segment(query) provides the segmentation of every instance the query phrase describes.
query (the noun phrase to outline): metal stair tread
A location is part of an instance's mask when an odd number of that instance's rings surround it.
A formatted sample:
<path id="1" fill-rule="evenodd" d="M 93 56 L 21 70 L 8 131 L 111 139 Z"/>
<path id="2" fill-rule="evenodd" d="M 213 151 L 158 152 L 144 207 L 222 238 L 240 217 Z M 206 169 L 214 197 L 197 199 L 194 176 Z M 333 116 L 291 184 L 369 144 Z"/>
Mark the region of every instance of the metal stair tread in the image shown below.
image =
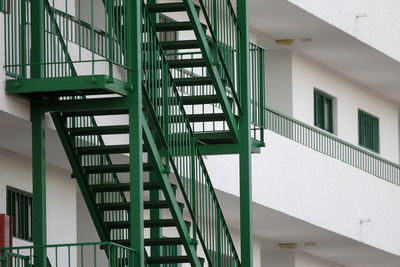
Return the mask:
<path id="1" fill-rule="evenodd" d="M 182 256 L 158 256 L 148 257 L 145 261 L 149 264 L 173 264 L 186 263 L 190 263 L 189 257 L 184 255 Z M 205 259 L 200 257 L 199 256 L 200 263 L 203 265 L 205 261 Z"/>
<path id="2" fill-rule="evenodd" d="M 102 210 L 109 210 L 107 211 L 114 210 L 128 210 L 130 207 L 130 202 L 119 202 L 117 203 L 107 203 L 97 204 L 98 208 Z M 144 201 L 144 209 L 160 209 L 169 208 L 168 202 L 164 200 L 160 201 Z M 178 202 L 179 207 L 182 209 L 184 207 L 184 203 Z"/>
<path id="3" fill-rule="evenodd" d="M 62 112 L 63 116 L 68 117 L 72 117 L 91 116 L 98 116 L 117 115 L 123 115 L 128 114 L 128 109 L 126 108 L 112 109 L 108 109 L 104 108 L 106 109 L 96 110 L 80 111 L 66 112 Z"/>
<path id="4" fill-rule="evenodd" d="M 79 155 L 85 155 L 104 154 L 116 154 L 129 153 L 129 145 L 104 145 L 106 146 L 89 147 L 91 146 L 85 147 L 76 147 L 75 150 Z"/>
<path id="5" fill-rule="evenodd" d="M 165 50 L 193 49 L 197 49 L 200 48 L 197 38 L 193 40 L 186 40 L 166 41 L 162 41 L 161 44 L 162 48 Z M 148 45 L 149 44 L 145 43 L 143 45 L 144 50 L 148 50 Z M 212 40 L 208 39 L 207 39 L 210 44 L 214 43 L 213 42 Z"/>
<path id="6" fill-rule="evenodd" d="M 202 58 L 196 58 L 192 59 L 171 59 L 167 60 L 168 64 L 169 67 L 173 69 L 176 68 L 189 68 L 206 67 L 206 63 L 204 59 Z M 149 61 L 151 62 L 146 62 L 144 63 L 144 67 L 148 69 L 151 68 L 161 68 L 162 66 L 161 61 L 154 61 L 156 62 Z"/>
<path id="7" fill-rule="evenodd" d="M 129 191 L 130 189 L 130 184 L 128 183 L 120 183 L 116 184 L 107 184 L 91 185 L 91 188 L 93 192 L 112 192 Z M 148 190 L 161 190 L 161 184 L 156 182 L 144 182 L 143 185 L 143 189 L 147 191 Z M 173 184 L 171 184 L 172 188 L 175 190 L 177 189 L 177 185 Z"/>
<path id="8" fill-rule="evenodd" d="M 105 126 L 87 127 L 69 128 L 68 131 L 69 131 L 71 135 L 77 136 L 92 135 L 102 135 L 123 134 L 128 134 L 129 132 L 129 125 L 114 125 L 110 126 Z"/>
<path id="9" fill-rule="evenodd" d="M 185 105 L 190 105 L 209 104 L 214 104 L 219 103 L 219 99 L 217 95 L 201 95 L 197 96 L 181 96 L 182 103 Z"/>
<path id="10" fill-rule="evenodd" d="M 148 4 L 146 5 L 149 12 L 150 13 L 172 12 L 182 12 L 187 11 L 183 2 L 179 2 L 177 3 L 164 3 L 152 4 Z M 195 7 L 198 11 L 200 8 L 201 7 L 195 4 Z"/>
<path id="11" fill-rule="evenodd" d="M 156 23 L 155 26 L 155 30 L 158 32 L 180 31 L 184 31 L 193 30 L 193 26 L 191 22 L 189 21 L 185 21 L 181 22 L 168 22 Z M 203 29 L 206 30 L 207 28 L 208 27 L 204 24 L 201 24 Z"/>
<path id="12" fill-rule="evenodd" d="M 144 241 L 144 245 L 147 246 L 158 246 L 177 245 L 182 245 L 183 243 L 182 239 L 179 237 L 164 237 L 162 238 L 145 238 Z M 112 242 L 125 246 L 130 245 L 130 241 L 126 239 L 122 240 L 112 240 Z"/>
<path id="13" fill-rule="evenodd" d="M 201 67 L 206 67 L 206 63 L 204 59 L 202 58 L 196 58 L 194 59 L 172 59 L 168 60 L 168 64 L 170 68 L 182 68 Z"/>
<path id="14" fill-rule="evenodd" d="M 162 227 L 176 227 L 176 222 L 172 219 L 161 219 L 157 220 L 144 220 L 144 226 L 145 228 Z M 130 225 L 130 221 L 125 221 L 117 222 L 119 221 L 115 222 L 105 222 L 105 225 L 110 229 L 128 229 Z M 190 227 L 190 222 L 185 220 L 185 224 Z"/>
<path id="15" fill-rule="evenodd" d="M 189 121 L 192 122 L 212 122 L 221 121 L 225 121 L 225 115 L 222 113 L 212 113 L 208 114 L 188 114 L 187 116 Z"/>
<path id="16" fill-rule="evenodd" d="M 187 86 L 206 85 L 213 85 L 213 80 L 212 78 L 207 76 L 208 77 L 199 77 L 181 78 L 177 78 L 173 79 L 176 86 L 180 87 L 183 86 Z"/>
<path id="17" fill-rule="evenodd" d="M 111 173 L 122 173 L 129 172 L 130 170 L 130 165 L 128 164 L 114 164 L 110 165 L 106 165 L 86 166 L 82 167 L 83 171 L 87 174 Z M 143 171 L 151 171 L 153 168 L 152 164 L 148 163 L 144 163 L 143 166 Z"/>

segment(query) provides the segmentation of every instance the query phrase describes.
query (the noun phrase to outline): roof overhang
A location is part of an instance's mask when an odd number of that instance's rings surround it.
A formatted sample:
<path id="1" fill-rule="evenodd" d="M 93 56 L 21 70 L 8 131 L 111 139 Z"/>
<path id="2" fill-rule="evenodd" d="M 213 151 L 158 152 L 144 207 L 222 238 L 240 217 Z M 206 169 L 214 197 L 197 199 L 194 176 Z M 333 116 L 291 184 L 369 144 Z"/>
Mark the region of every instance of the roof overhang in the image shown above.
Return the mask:
<path id="1" fill-rule="evenodd" d="M 284 47 L 305 55 L 339 72 L 352 79 L 377 92 L 392 99 L 396 102 L 400 102 L 400 62 L 370 46 L 349 34 L 318 18 L 297 6 L 285 0 L 251 0 L 249 3 L 249 17 L 251 28 L 255 31 L 266 37 L 263 41 L 259 40 L 268 49 L 280 49 L 274 42 L 269 42 L 266 40 L 294 39 L 294 43 Z"/>

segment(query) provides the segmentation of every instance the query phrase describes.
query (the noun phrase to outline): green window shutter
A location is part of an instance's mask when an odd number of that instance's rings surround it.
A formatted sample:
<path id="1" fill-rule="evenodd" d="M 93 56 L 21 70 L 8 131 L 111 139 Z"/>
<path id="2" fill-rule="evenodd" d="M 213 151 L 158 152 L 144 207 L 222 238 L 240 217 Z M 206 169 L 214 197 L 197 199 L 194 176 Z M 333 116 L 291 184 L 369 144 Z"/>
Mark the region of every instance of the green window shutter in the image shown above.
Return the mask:
<path id="1" fill-rule="evenodd" d="M 324 128 L 324 100 L 323 96 L 317 93 L 315 93 L 314 96 L 315 102 L 314 114 L 315 120 L 315 126 L 316 126 L 320 128 Z"/>
<path id="2" fill-rule="evenodd" d="M 20 190 L 9 187 L 7 187 L 6 211 L 8 215 L 13 217 L 13 235 L 14 237 L 28 241 L 32 241 L 32 194 L 24 192 Z"/>
<path id="3" fill-rule="evenodd" d="M 376 117 L 368 113 L 361 110 L 358 110 L 358 119 L 359 145 L 366 148 L 378 153 L 379 153 L 379 119 Z"/>
<path id="4" fill-rule="evenodd" d="M 333 102 L 332 98 L 321 93 L 317 91 L 314 91 L 314 125 L 317 127 L 327 131 L 331 133 L 333 133 Z"/>

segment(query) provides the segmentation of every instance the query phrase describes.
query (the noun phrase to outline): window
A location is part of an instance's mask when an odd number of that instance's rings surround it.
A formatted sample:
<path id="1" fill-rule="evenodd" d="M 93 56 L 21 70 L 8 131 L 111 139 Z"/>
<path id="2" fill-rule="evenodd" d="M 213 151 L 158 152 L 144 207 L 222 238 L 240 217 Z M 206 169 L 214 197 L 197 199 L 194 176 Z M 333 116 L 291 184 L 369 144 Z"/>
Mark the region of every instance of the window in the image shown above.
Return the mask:
<path id="1" fill-rule="evenodd" d="M 178 254 L 178 249 L 177 245 L 166 245 L 168 246 L 163 246 L 163 248 L 162 250 L 163 256 L 177 256 Z M 179 265 L 175 264 L 163 264 L 162 267 L 176 267 Z"/>
<path id="2" fill-rule="evenodd" d="M 358 127 L 359 145 L 363 147 L 373 151 L 379 154 L 379 119 L 376 117 L 366 112 L 359 109 L 358 112 Z"/>
<path id="3" fill-rule="evenodd" d="M 27 241 L 32 241 L 32 194 L 13 188 L 7 186 L 7 215 L 12 216 L 13 218 L 13 236 Z"/>
<path id="4" fill-rule="evenodd" d="M 315 126 L 331 133 L 333 133 L 333 98 L 319 91 L 315 90 L 314 93 L 314 122 Z"/>

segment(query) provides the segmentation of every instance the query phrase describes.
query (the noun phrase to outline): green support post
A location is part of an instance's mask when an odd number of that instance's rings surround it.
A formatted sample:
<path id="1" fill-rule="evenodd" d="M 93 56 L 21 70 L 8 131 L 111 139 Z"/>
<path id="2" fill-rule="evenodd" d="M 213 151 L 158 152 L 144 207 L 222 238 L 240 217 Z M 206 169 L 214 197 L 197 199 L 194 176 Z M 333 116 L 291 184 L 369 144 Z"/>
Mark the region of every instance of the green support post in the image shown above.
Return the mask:
<path id="1" fill-rule="evenodd" d="M 144 267 L 145 257 L 144 238 L 143 205 L 143 162 L 142 155 L 143 151 L 142 142 L 142 74 L 141 58 L 142 32 L 142 0 L 132 0 L 127 2 L 127 24 L 131 27 L 127 33 L 128 49 L 127 59 L 129 67 L 127 81 L 129 91 L 129 127 L 130 157 L 130 210 L 129 214 L 130 226 L 129 236 L 131 241 L 131 246 L 136 252 L 133 262 L 132 260 L 129 267 Z"/>
<path id="2" fill-rule="evenodd" d="M 47 267 L 47 261 L 46 250 L 39 246 L 45 246 L 47 242 L 46 233 L 46 177 L 45 142 L 45 132 L 44 113 L 33 104 L 31 106 L 32 130 L 32 163 L 33 185 L 33 236 L 34 254 L 36 258 L 35 261 L 35 267 Z"/>
<path id="3" fill-rule="evenodd" d="M 45 73 L 45 69 L 43 64 L 45 61 L 45 53 L 44 49 L 45 45 L 45 0 L 36 0 L 31 2 L 31 64 L 31 78 L 43 78 Z"/>
<path id="4" fill-rule="evenodd" d="M 239 73 L 240 85 L 240 97 L 242 109 L 242 113 L 239 118 L 239 128 L 240 154 L 239 158 L 240 164 L 240 225 L 242 266 L 251 267 L 253 266 L 253 255 L 252 246 L 253 242 L 252 233 L 252 188 L 251 165 L 251 155 L 250 114 L 250 86 L 249 55 L 249 37 L 248 14 L 248 0 L 239 0 L 237 3 L 237 14 L 240 31 L 239 47 L 240 49 L 239 61 L 240 65 Z"/>
<path id="5" fill-rule="evenodd" d="M 150 230 L 150 236 L 153 240 L 153 238 L 157 239 L 162 238 L 162 232 L 161 227 L 152 227 Z M 153 209 L 151 210 L 150 211 L 150 219 L 151 221 L 156 220 L 160 220 L 161 218 L 161 210 L 159 209 Z M 157 201 L 161 200 L 161 195 L 159 190 L 151 190 L 150 193 L 150 201 Z M 153 257 L 157 257 L 162 256 L 161 247 L 162 246 L 152 246 L 151 249 L 151 256 Z M 160 179 L 158 175 L 155 171 L 151 171 L 150 174 L 150 182 L 158 182 L 161 180 Z M 158 264 L 154 264 L 151 266 L 155 267 L 159 267 L 162 265 Z"/>

